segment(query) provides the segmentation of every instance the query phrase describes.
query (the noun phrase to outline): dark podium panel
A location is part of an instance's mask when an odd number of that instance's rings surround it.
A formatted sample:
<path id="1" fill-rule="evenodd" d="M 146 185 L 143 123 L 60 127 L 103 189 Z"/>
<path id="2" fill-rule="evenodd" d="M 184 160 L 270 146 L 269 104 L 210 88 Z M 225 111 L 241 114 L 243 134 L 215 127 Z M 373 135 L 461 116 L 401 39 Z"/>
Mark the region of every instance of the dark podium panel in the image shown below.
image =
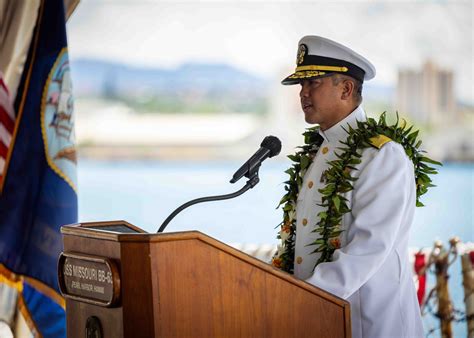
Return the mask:
<path id="1" fill-rule="evenodd" d="M 349 303 L 260 261 L 197 231 L 155 234 L 150 234 L 124 221 L 75 224 L 62 227 L 64 250 L 60 258 L 58 268 L 60 287 L 66 299 L 67 327 L 68 337 L 196 337 L 351 337 Z"/>

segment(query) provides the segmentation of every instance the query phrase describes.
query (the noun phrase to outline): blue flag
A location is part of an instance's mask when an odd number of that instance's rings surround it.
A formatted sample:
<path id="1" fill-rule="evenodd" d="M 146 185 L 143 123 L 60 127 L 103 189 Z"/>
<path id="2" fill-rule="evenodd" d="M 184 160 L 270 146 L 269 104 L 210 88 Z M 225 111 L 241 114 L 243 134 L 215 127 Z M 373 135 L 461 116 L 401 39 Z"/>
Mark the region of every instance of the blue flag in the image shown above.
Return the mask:
<path id="1" fill-rule="evenodd" d="M 44 337 L 65 337 L 65 323 L 64 300 L 60 295 L 57 280 L 57 260 L 63 246 L 59 228 L 63 225 L 77 222 L 77 201 L 76 156 L 74 128 L 73 103 L 65 24 L 64 0 L 41 0 L 37 21 L 14 107 L 16 114 L 14 130 L 7 156 L 0 189 L 0 283 L 16 290 L 18 295 L 16 304 L 28 325 L 33 334 L 38 333 Z"/>

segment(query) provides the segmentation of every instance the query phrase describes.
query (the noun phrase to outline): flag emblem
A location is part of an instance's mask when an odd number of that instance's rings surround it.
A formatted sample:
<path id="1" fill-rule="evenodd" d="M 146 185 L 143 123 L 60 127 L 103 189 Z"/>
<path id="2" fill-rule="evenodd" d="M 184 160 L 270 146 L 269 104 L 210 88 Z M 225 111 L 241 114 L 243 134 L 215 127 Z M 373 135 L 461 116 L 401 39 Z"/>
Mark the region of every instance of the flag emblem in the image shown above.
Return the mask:
<path id="1" fill-rule="evenodd" d="M 67 48 L 63 48 L 59 54 L 51 70 L 44 89 L 41 108 L 41 120 L 44 144 L 45 144 L 45 153 L 48 165 L 75 190 L 77 186 L 76 165 L 76 155 L 74 125 L 73 102 L 70 69 Z"/>

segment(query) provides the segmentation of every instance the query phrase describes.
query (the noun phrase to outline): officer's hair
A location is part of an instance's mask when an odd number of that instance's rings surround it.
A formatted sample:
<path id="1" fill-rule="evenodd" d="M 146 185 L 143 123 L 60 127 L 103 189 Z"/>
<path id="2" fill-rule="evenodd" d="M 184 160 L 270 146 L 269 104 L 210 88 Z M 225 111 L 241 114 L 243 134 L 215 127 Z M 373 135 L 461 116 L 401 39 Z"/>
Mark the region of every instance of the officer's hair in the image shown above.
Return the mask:
<path id="1" fill-rule="evenodd" d="M 362 102 L 362 95 L 363 83 L 360 81 L 352 77 L 346 75 L 340 74 L 333 74 L 335 75 L 331 76 L 333 85 L 335 86 L 337 85 L 344 80 L 348 80 L 353 82 L 354 86 L 353 97 L 356 102 L 357 106 L 358 105 Z"/>

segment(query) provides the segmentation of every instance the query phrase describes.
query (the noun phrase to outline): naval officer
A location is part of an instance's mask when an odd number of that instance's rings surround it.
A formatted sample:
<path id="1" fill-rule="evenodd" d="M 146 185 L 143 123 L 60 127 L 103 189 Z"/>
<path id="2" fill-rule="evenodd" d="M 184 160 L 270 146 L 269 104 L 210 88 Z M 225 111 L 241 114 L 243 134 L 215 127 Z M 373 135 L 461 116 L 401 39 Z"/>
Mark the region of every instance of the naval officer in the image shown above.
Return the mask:
<path id="1" fill-rule="evenodd" d="M 358 170 L 352 170 L 351 175 L 358 178 L 354 183 L 354 189 L 346 194 L 350 211 L 344 215 L 341 234 L 331 261 L 318 264 L 315 269 L 319 256 L 309 244 L 319 238 L 313 227 L 318 221 L 318 213 L 325 210 L 320 206 L 322 195 L 318 190 L 324 187 L 323 173 L 329 167 L 328 161 L 337 159 L 335 153 L 347 136 L 347 127 L 357 128 L 357 121 L 366 121 L 366 115 L 361 105 L 363 81 L 372 79 L 375 75 L 375 68 L 367 59 L 345 46 L 331 40 L 316 36 L 306 36 L 299 40 L 296 71 L 281 82 L 285 85 L 300 84 L 300 99 L 306 122 L 310 124 L 319 124 L 322 144 L 305 175 L 296 206 L 296 233 L 294 271 L 295 276 L 350 302 L 351 310 L 352 336 L 356 338 L 423 337 L 423 327 L 408 255 L 408 240 L 416 203 L 416 191 L 413 165 L 401 145 L 393 141 L 386 142 L 380 148 L 368 147 L 363 150 L 360 164 L 356 166 Z"/>

